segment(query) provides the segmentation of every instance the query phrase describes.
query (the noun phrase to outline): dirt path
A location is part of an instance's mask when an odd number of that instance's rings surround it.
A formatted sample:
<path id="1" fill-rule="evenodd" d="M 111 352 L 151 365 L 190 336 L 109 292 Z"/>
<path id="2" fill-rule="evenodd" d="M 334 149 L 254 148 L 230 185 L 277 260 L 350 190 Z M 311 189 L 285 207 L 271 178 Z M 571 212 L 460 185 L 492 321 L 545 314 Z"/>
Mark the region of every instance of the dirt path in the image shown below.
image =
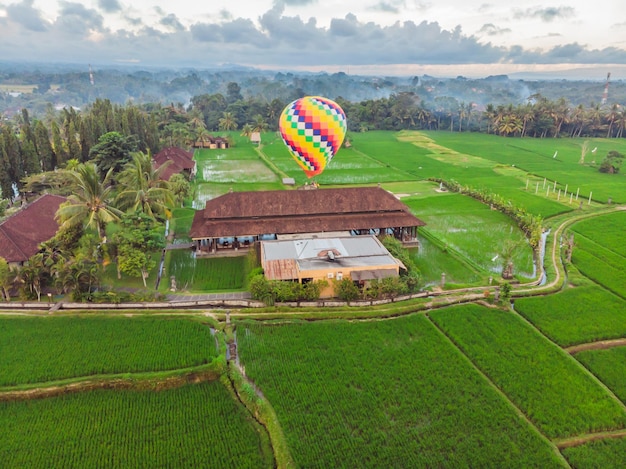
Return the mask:
<path id="1" fill-rule="evenodd" d="M 623 339 L 605 340 L 599 341 L 577 345 L 565 348 L 563 349 L 572 355 L 582 351 L 591 350 L 600 350 L 607 349 L 615 347 L 626 346 L 626 338 L 621 338 Z"/>
<path id="2" fill-rule="evenodd" d="M 607 439 L 613 439 L 622 438 L 626 437 L 626 429 L 609 432 L 603 432 L 601 433 L 584 435 L 567 439 L 556 441 L 554 442 L 558 449 L 561 450 L 567 448 L 578 446 L 594 441 L 602 440 Z"/>

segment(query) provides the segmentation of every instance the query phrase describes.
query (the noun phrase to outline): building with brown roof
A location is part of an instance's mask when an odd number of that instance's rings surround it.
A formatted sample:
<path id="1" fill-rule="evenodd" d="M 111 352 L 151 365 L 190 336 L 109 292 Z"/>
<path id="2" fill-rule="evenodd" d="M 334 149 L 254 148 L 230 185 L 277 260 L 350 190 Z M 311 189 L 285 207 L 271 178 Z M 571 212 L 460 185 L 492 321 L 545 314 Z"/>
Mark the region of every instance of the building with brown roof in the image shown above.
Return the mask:
<path id="1" fill-rule="evenodd" d="M 46 194 L 33 201 L 5 220 L 0 225 L 0 256 L 7 260 L 11 265 L 19 266 L 24 264 L 28 259 L 39 251 L 40 244 L 54 237 L 59 228 L 55 215 L 60 205 L 67 200 L 64 196 Z"/>
<path id="2" fill-rule="evenodd" d="M 356 235 L 389 233 L 406 243 L 417 243 L 417 228 L 426 224 L 410 213 L 409 209 L 392 194 L 379 187 L 360 187 L 354 188 L 321 189 L 302 191 L 278 191 L 232 192 L 208 201 L 204 210 L 196 212 L 189 234 L 200 250 L 214 251 L 224 247 L 238 246 L 244 239 L 248 244 L 261 239 L 275 239 L 281 235 L 315 233 L 341 232 Z"/>
<path id="3" fill-rule="evenodd" d="M 185 174 L 190 179 L 196 174 L 196 163 L 193 159 L 193 154 L 177 147 L 167 147 L 158 152 L 153 158 L 153 164 L 155 168 L 159 168 L 165 164 L 168 163 L 161 176 L 163 180 L 169 180 L 172 175 L 180 173 Z"/>
<path id="4" fill-rule="evenodd" d="M 229 148 L 229 142 L 227 138 L 223 137 L 219 137 L 208 135 L 202 135 L 194 142 L 193 147 L 196 148 L 219 149 L 225 149 Z"/>

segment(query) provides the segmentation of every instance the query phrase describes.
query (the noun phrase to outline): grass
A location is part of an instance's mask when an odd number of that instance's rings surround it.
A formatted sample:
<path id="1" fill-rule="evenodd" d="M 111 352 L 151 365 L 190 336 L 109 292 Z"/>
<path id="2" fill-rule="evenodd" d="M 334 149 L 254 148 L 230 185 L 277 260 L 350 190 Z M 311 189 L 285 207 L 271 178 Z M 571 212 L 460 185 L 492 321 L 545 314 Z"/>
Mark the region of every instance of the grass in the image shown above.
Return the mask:
<path id="1" fill-rule="evenodd" d="M 162 251 L 157 251 L 152 254 L 152 259 L 155 263 L 155 267 L 150 271 L 148 276 L 146 279 L 146 286 L 145 288 L 141 277 L 133 277 L 126 274 L 122 273 L 120 278 L 117 277 L 117 266 L 112 263 L 105 266 L 102 281 L 102 285 L 106 287 L 117 288 L 125 290 L 144 290 L 146 289 L 153 290 L 156 284 L 158 273 L 158 269 L 162 254 Z"/>
<path id="2" fill-rule="evenodd" d="M 575 246 L 572 257 L 572 261 L 581 273 L 603 286 L 607 289 L 626 300 L 626 271 L 623 269 L 626 264 L 626 258 L 617 254 L 612 250 L 597 242 L 589 239 L 583 236 L 578 236 L 575 240 Z"/>
<path id="3" fill-rule="evenodd" d="M 183 241 L 190 241 L 189 233 L 193 220 L 195 214 L 195 210 L 190 208 L 175 208 L 172 212 L 172 217 L 170 221 L 170 230 L 176 240 Z"/>
<path id="4" fill-rule="evenodd" d="M 626 424 L 626 413 L 622 406 L 572 360 L 570 356 L 548 341 L 535 330 L 514 314 L 473 305 L 468 305 L 430 312 L 430 317 L 450 338 L 524 413 L 549 438 L 562 438 L 587 433 L 624 428 Z"/>
<path id="5" fill-rule="evenodd" d="M 583 445 L 565 449 L 561 451 L 573 468 L 580 469 L 621 469 L 626 467 L 626 438 L 609 439 L 588 443 Z"/>
<path id="6" fill-rule="evenodd" d="M 516 274 L 522 277 L 529 278 L 533 277 L 533 252 L 523 234 L 510 218 L 469 197 L 454 193 L 435 193 L 433 185 L 433 194 L 429 197 L 407 197 L 402 200 L 416 216 L 427 223 L 425 229 L 443 244 L 459 252 L 485 272 L 497 273 L 501 272 L 507 246 L 517 246 L 513 252 L 513 259 Z"/>
<path id="7" fill-rule="evenodd" d="M 212 360 L 217 354 L 209 328 L 199 323 L 182 319 L 165 320 L 140 317 L 134 318 L 112 317 L 31 317 L 27 318 L 0 318 L 0 343 L 4 345 L 0 354 L 0 386 L 9 386 L 104 374 L 170 370 L 204 364 Z"/>
<path id="8" fill-rule="evenodd" d="M 433 132 L 421 132 L 442 146 L 466 154 L 475 155 L 498 164 L 513 165 L 539 177 L 558 182 L 561 187 L 568 185 L 571 192 L 580 189 L 580 193 L 585 199 L 592 193 L 595 200 L 606 202 L 610 196 L 614 202 L 626 202 L 626 174 L 611 175 L 599 173 L 598 166 L 609 151 L 614 150 L 626 155 L 626 142 L 620 139 L 547 138 L 543 139 L 525 138 L 511 138 L 475 133 Z M 584 164 L 580 164 L 582 144 L 588 139 L 590 149 L 597 148 L 596 153 L 586 155 Z M 487 148 L 497 149 L 497 151 L 486 151 Z M 556 151 L 557 155 L 553 158 Z"/>
<path id="9" fill-rule="evenodd" d="M 604 383 L 619 397 L 622 402 L 626 404 L 626 383 L 624 379 L 626 375 L 626 346 L 599 350 L 593 350 L 581 351 L 574 356 L 578 360 Z"/>
<path id="10" fill-rule="evenodd" d="M 392 320 L 354 323 L 345 321 L 295 322 L 284 324 L 236 323 L 241 363 L 274 408 L 298 467 L 559 467 L 563 465 L 549 444 L 525 421 L 506 402 L 423 316 L 410 316 Z"/>
<path id="11" fill-rule="evenodd" d="M 101 390 L 64 395 L 47 399 L 13 402 L 0 402 L 0 425 L 3 429 L 3 437 L 0 441 L 0 460 L 5 468 L 31 467 L 106 467 L 113 468 L 136 467 L 158 467 L 179 468 L 198 467 L 243 468 L 270 468 L 274 466 L 266 435 L 246 411 L 219 381 L 160 391 Z"/>
<path id="12" fill-rule="evenodd" d="M 456 257 L 449 251 L 444 251 L 439 245 L 432 242 L 427 237 L 421 236 L 419 249 L 410 249 L 411 256 L 420 272 L 422 284 L 425 286 L 440 285 L 442 276 L 442 272 L 446 274 L 446 286 L 481 284 L 485 276 L 478 273 L 460 259 Z"/>
<path id="13" fill-rule="evenodd" d="M 597 286 L 585 286 L 576 288 L 571 288 L 552 295 L 515 300 L 515 309 L 543 332 L 548 337 L 563 347 L 589 342 L 626 337 L 626 301 L 607 291 Z"/>
<path id="14" fill-rule="evenodd" d="M 168 279 L 172 276 L 176 278 L 177 289 L 190 292 L 202 292 L 239 290 L 244 289 L 247 269 L 247 256 L 216 258 L 196 258 L 192 250 L 184 250 L 170 250 L 166 252 L 166 261 L 164 278 Z M 169 282 L 161 282 L 162 288 L 169 288 Z"/>

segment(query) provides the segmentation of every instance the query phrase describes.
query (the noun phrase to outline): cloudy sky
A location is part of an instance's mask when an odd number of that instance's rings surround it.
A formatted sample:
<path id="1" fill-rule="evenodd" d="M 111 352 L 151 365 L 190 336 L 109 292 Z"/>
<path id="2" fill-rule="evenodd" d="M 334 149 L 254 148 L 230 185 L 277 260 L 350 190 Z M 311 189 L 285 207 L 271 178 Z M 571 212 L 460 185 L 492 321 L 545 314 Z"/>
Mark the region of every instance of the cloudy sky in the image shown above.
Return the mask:
<path id="1" fill-rule="evenodd" d="M 626 11 L 621 0 L 499 1 L 489 0 L 211 0 L 202 2 L 197 0 L 89 0 L 78 2 L 63 0 L 0 0 L 0 59 L 102 64 L 133 63 L 149 66 L 189 66 L 205 68 L 221 64 L 239 64 L 266 68 L 356 73 L 414 74 L 449 70 L 450 75 L 485 75 L 524 70 L 561 69 L 582 66 L 593 68 L 598 64 L 626 64 Z"/>

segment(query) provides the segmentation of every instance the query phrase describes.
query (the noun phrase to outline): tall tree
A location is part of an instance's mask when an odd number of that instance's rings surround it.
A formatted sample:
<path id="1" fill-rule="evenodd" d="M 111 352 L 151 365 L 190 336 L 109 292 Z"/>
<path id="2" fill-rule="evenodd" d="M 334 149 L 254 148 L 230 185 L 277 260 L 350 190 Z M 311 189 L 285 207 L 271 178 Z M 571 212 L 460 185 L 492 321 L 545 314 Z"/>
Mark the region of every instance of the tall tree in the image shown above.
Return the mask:
<path id="1" fill-rule="evenodd" d="M 52 142 L 53 148 L 57 158 L 57 164 L 59 167 L 63 167 L 68 159 L 68 154 L 63 143 L 61 132 L 60 128 L 57 122 L 53 120 L 50 125 L 52 137 Z"/>
<path id="2" fill-rule="evenodd" d="M 222 117 L 219 121 L 219 129 L 223 131 L 229 131 L 236 130 L 238 126 L 236 120 L 231 112 L 224 112 Z"/>
<path id="3" fill-rule="evenodd" d="M 132 276 L 141 277 L 145 288 L 149 271 L 157 264 L 152 258 L 152 253 L 164 247 L 165 242 L 162 230 L 151 217 L 141 212 L 126 213 L 120 220 L 121 229 L 113 235 L 112 240 L 116 246 L 118 266 L 119 271 Z"/>
<path id="4" fill-rule="evenodd" d="M 9 172 L 9 176 L 12 184 L 15 184 L 21 187 L 21 180 L 24 176 L 24 165 L 18 139 L 15 135 L 10 126 L 4 126 L 2 129 L 2 134 L 4 145 L 4 149 L 6 153 L 6 159 L 8 162 Z"/>
<path id="5" fill-rule="evenodd" d="M 243 97 L 241 93 L 241 88 L 238 83 L 234 82 L 229 82 L 227 85 L 227 94 L 226 99 L 229 104 L 231 104 L 237 101 L 243 100 Z"/>
<path id="6" fill-rule="evenodd" d="M 162 165 L 157 170 L 153 168 L 151 154 L 138 152 L 133 154 L 132 159 L 118 176 L 117 181 L 120 188 L 116 201 L 117 208 L 124 210 L 139 211 L 153 218 L 165 219 L 169 217 L 171 208 L 175 202 L 168 181 L 162 179 L 162 174 L 167 165 Z"/>
<path id="7" fill-rule="evenodd" d="M 74 121 L 70 121 L 67 128 L 67 133 L 66 137 L 67 141 L 68 159 L 76 159 L 82 162 L 82 153 L 79 141 L 79 135 L 76 128 Z"/>
<path id="8" fill-rule="evenodd" d="M 9 160 L 4 144 L 4 140 L 3 135 L 0 134 L 0 190 L 2 198 L 12 201 L 14 196 L 13 187 L 13 182 L 11 176 L 11 169 Z"/>
<path id="9" fill-rule="evenodd" d="M 0 292 L 6 301 L 10 301 L 10 297 L 9 292 L 14 280 L 15 276 L 10 267 L 8 263 L 4 258 L 0 257 Z"/>
<path id="10" fill-rule="evenodd" d="M 43 171 L 50 171 L 54 170 L 57 164 L 56 154 L 53 149 L 49 133 L 47 128 L 41 120 L 37 120 L 35 124 L 34 131 L 35 141 Z"/>
<path id="11" fill-rule="evenodd" d="M 92 147 L 89 153 L 90 157 L 104 175 L 111 170 L 115 173 L 119 173 L 127 162 L 131 161 L 131 153 L 137 151 L 137 142 L 135 136 L 125 136 L 118 132 L 108 132 L 100 137 L 97 144 Z"/>
<path id="12" fill-rule="evenodd" d="M 112 169 L 109 170 L 101 182 L 97 166 L 93 163 L 80 164 L 74 171 L 67 171 L 72 181 L 73 192 L 68 198 L 67 202 L 61 204 L 56 216 L 61 223 L 62 228 L 78 225 L 96 229 L 101 239 L 105 237 L 105 227 L 107 223 L 117 220 L 122 212 L 112 205 Z"/>

